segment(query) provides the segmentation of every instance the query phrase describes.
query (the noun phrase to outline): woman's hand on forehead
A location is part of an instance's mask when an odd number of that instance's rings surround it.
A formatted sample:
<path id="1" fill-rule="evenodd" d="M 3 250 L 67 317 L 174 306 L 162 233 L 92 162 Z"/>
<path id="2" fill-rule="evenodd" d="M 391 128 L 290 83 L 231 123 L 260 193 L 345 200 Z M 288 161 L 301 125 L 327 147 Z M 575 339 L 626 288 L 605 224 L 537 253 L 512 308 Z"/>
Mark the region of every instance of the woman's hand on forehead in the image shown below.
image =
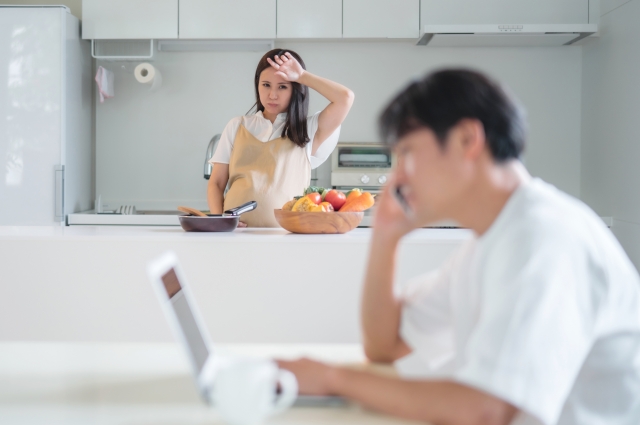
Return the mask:
<path id="1" fill-rule="evenodd" d="M 291 82 L 296 82 L 305 71 L 297 60 L 288 51 L 283 55 L 276 55 L 273 61 L 271 58 L 267 58 L 268 63 L 276 70 L 275 74 Z"/>

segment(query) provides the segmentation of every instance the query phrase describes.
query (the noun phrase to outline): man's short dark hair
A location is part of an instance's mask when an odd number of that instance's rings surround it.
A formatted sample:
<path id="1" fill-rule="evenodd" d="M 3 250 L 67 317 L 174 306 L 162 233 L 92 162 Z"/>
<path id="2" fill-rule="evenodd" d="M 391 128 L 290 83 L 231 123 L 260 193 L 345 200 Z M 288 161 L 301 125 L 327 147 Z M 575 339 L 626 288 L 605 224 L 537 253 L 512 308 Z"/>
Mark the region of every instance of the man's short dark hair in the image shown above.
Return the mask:
<path id="1" fill-rule="evenodd" d="M 526 128 L 523 109 L 505 91 L 500 85 L 478 72 L 464 69 L 451 69 L 434 72 L 410 84 L 392 100 L 380 117 L 379 124 L 382 138 L 389 144 L 394 144 L 401 138 L 411 132 L 425 126 L 434 132 L 440 144 L 444 146 L 450 129 L 462 119 L 469 118 L 479 120 L 483 125 L 488 147 L 496 162 L 502 162 L 514 158 L 519 158 L 524 148 Z"/>

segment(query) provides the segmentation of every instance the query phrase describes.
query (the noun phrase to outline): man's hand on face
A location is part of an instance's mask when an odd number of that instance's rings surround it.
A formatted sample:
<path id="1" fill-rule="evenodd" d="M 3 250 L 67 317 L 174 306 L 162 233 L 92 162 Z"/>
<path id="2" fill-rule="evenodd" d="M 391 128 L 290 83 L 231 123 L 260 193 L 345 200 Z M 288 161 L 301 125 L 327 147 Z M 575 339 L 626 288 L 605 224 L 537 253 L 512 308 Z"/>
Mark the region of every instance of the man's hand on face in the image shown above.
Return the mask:
<path id="1" fill-rule="evenodd" d="M 300 394 L 313 395 L 332 395 L 332 389 L 331 383 L 336 370 L 332 367 L 322 363 L 304 358 L 293 361 L 289 361 L 277 360 L 279 367 L 291 371 L 297 378 Z"/>
<path id="2" fill-rule="evenodd" d="M 376 203 L 376 209 L 374 217 L 374 232 L 380 235 L 394 239 L 399 239 L 419 226 L 416 223 L 413 212 L 409 209 L 407 205 L 402 205 L 396 193 L 397 187 L 395 178 L 392 176 L 386 185 L 383 192 L 380 196 L 380 198 Z"/>

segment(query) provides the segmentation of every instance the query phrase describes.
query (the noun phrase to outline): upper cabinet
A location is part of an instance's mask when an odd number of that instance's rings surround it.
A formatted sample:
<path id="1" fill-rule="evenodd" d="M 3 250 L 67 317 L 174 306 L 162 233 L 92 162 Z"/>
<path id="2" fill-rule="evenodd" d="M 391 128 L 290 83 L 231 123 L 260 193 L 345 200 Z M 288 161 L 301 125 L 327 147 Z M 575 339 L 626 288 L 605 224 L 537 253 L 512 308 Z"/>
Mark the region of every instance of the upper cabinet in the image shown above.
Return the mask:
<path id="1" fill-rule="evenodd" d="M 259 39 L 276 37 L 276 0 L 179 0 L 179 39 L 204 39 L 208 38 L 225 39 Z"/>
<path id="2" fill-rule="evenodd" d="M 419 38 L 419 27 L 420 7 L 419 0 L 343 0 L 343 38 Z M 447 5 L 451 0 L 433 0 Z"/>
<path id="3" fill-rule="evenodd" d="M 82 0 L 82 39 L 174 39 L 178 37 L 178 0 L 155 0 L 151 3 L 147 0 Z"/>
<path id="4" fill-rule="evenodd" d="M 279 38 L 302 39 L 345 38 L 349 39 L 392 38 L 419 39 L 426 26 L 452 26 L 469 25 L 552 25 L 596 23 L 598 0 L 343 0 L 83 0 L 82 36 L 86 39 L 271 39 Z"/>
<path id="5" fill-rule="evenodd" d="M 421 0 L 421 25 L 461 25 L 474 24 L 478 25 L 513 24 L 584 24 L 589 23 L 589 0 L 486 0 L 482 1 L 474 0 Z"/>
<path id="6" fill-rule="evenodd" d="M 277 38 L 342 38 L 342 20 L 343 0 L 277 0 Z"/>

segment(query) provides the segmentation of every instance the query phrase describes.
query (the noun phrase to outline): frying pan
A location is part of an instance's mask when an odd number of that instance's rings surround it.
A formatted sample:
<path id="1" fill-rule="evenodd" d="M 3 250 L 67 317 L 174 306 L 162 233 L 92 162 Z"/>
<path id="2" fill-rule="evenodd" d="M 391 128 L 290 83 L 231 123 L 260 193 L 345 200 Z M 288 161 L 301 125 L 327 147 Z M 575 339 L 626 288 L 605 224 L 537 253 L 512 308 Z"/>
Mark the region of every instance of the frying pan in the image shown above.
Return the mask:
<path id="1" fill-rule="evenodd" d="M 204 217 L 193 215 L 183 215 L 179 216 L 180 223 L 183 229 L 188 232 L 230 232 L 236 229 L 239 222 L 240 216 L 242 214 L 256 209 L 257 205 L 257 201 L 251 201 L 226 211 L 222 214 L 208 214 Z"/>

